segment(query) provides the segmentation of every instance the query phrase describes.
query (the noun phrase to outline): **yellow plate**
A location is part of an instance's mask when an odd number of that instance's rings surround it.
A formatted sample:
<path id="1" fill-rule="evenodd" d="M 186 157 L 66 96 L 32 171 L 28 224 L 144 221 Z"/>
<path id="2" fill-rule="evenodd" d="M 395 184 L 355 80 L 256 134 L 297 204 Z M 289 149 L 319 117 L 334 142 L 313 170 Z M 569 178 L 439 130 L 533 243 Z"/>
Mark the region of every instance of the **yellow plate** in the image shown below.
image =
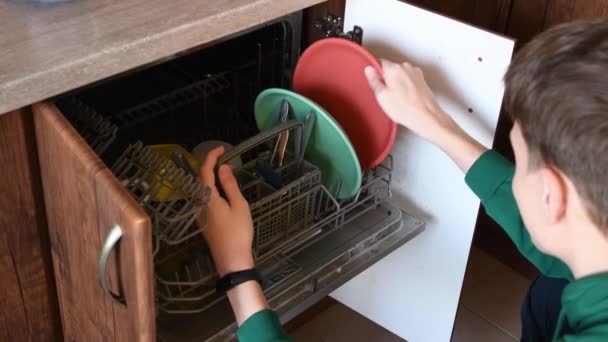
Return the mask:
<path id="1" fill-rule="evenodd" d="M 166 172 L 166 168 L 161 168 L 157 174 L 150 175 L 146 180 L 148 184 L 156 184 L 155 187 L 162 187 L 159 189 L 152 189 L 151 193 L 155 193 L 157 194 L 155 198 L 156 201 L 172 201 L 186 198 L 190 195 L 182 191 L 175 191 L 174 189 L 176 185 L 174 183 L 175 179 L 169 179 L 162 176 Z M 150 147 L 152 151 L 163 157 L 166 161 L 167 165 L 173 165 L 180 168 L 171 161 L 171 152 L 176 151 L 181 152 L 186 158 L 188 162 L 193 169 L 198 171 L 200 168 L 200 163 L 191 153 L 179 145 L 175 144 L 164 144 L 160 145 L 151 145 Z"/>

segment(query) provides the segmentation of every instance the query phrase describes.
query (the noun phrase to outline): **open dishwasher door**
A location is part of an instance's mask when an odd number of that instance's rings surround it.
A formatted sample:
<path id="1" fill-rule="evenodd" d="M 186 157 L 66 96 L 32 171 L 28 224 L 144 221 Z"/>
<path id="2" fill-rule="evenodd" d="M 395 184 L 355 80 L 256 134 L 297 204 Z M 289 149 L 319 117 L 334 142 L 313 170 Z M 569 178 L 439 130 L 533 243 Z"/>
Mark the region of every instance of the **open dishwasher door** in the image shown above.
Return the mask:
<path id="1" fill-rule="evenodd" d="M 394 161 L 392 192 L 392 204 L 426 222 L 426 232 L 378 262 L 333 293 L 333 297 L 401 337 L 410 341 L 449 341 L 452 329 L 480 202 L 465 184 L 462 172 L 438 149 L 415 136 L 401 127 L 392 153 Z M 364 28 L 363 45 L 377 57 L 399 62 L 408 61 L 421 67 L 442 108 L 452 115 L 463 128 L 486 146 L 491 146 L 500 111 L 503 94 L 503 75 L 511 59 L 514 44 L 511 40 L 396 0 L 346 0 L 345 29 L 356 25 Z"/>

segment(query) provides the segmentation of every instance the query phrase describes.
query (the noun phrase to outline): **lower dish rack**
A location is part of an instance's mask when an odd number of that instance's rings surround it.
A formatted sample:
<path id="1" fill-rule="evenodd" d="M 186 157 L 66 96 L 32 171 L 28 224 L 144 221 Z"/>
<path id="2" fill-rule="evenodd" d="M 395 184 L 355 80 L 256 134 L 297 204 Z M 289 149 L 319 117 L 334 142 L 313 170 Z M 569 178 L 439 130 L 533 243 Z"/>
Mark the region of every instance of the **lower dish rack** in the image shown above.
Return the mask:
<path id="1" fill-rule="evenodd" d="M 258 265 L 272 260 L 273 269 L 280 265 L 281 272 L 261 274 L 268 279 L 264 285 L 266 290 L 298 271 L 298 266 L 281 255 L 340 226 L 356 217 L 353 210 L 361 207 L 361 203 L 365 202 L 372 207 L 378 204 L 389 194 L 391 161 L 370 172 L 366 183 L 353 200 L 339 202 L 321 183 L 321 173 L 317 167 L 304 160 L 298 141 L 301 136 L 301 124 L 295 122 L 259 134 L 227 152 L 221 163 L 236 157 L 244 159 L 249 150 L 256 150 L 251 159 L 235 171 L 241 190 L 250 204 L 254 227 L 253 251 Z M 203 312 L 224 297 L 215 292 L 216 277 L 210 255 L 200 234 L 187 244 L 162 247 L 156 257 L 156 277 L 158 309 L 171 314 Z M 270 152 L 264 150 L 272 138 L 284 131 L 296 128 L 295 150 L 288 154 L 285 164 L 275 171 L 284 186 L 279 189 L 273 189 L 256 170 L 255 166 L 260 159 L 267 159 Z"/>

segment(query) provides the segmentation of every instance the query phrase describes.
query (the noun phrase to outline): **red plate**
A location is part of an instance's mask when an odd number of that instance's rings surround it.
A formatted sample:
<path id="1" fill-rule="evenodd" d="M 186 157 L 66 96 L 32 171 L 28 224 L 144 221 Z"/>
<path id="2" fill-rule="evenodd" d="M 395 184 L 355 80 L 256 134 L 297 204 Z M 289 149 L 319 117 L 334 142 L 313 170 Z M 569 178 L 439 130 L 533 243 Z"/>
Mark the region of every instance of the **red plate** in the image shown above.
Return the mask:
<path id="1" fill-rule="evenodd" d="M 367 50 L 353 42 L 340 38 L 327 38 L 312 44 L 302 55 L 295 69 L 293 83 L 293 90 L 314 101 L 329 112 L 342 127 L 351 141 L 357 154 L 362 169 L 366 170 L 374 167 L 381 163 L 388 155 L 395 141 L 397 128 L 395 123 L 384 113 L 377 102 L 374 94 L 368 84 L 363 70 L 366 66 L 371 65 L 382 75 L 382 70 L 378 62 Z"/>

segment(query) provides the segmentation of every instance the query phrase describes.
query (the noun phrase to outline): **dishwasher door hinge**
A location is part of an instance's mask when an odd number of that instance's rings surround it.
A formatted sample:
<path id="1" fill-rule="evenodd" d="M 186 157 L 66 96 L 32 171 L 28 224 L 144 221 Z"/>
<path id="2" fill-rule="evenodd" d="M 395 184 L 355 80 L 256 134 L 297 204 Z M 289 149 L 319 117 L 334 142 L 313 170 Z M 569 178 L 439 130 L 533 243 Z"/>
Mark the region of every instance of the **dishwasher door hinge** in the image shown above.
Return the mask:
<path id="1" fill-rule="evenodd" d="M 359 26 L 355 25 L 352 31 L 344 32 L 343 23 L 343 18 L 330 13 L 322 18 L 318 18 L 315 22 L 315 27 L 323 33 L 325 37 L 334 37 L 343 38 L 354 42 L 360 45 L 362 44 L 363 28 Z"/>

